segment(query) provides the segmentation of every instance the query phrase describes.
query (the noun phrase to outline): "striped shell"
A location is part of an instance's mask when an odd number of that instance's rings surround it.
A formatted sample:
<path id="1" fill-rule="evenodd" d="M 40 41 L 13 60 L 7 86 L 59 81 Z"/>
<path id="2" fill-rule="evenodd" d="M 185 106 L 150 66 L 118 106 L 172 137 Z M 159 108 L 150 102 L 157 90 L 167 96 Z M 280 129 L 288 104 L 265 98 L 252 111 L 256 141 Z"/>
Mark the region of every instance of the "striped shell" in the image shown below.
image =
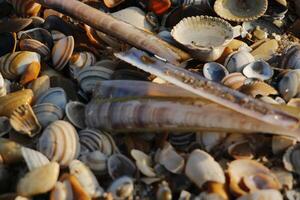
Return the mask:
<path id="1" fill-rule="evenodd" d="M 95 152 L 90 152 L 83 154 L 85 155 L 80 156 L 79 160 L 83 162 L 85 164 L 97 175 L 102 175 L 106 173 L 107 171 L 107 161 L 108 157 L 100 151 L 93 151 Z"/>
<path id="2" fill-rule="evenodd" d="M 61 39 L 57 41 L 52 50 L 52 61 L 54 69 L 58 70 L 59 71 L 63 70 L 63 69 L 69 61 L 72 55 L 74 48 L 74 39 L 72 36 L 68 36 L 66 37 Z"/>
<path id="3" fill-rule="evenodd" d="M 33 39 L 22 39 L 24 40 L 20 40 L 19 46 L 20 44 L 20 49 L 23 51 L 30 51 L 38 53 L 42 56 L 43 59 L 47 60 L 50 56 L 50 51 L 49 47 L 48 47 L 44 44 L 37 40 Z"/>
<path id="4" fill-rule="evenodd" d="M 37 146 L 38 150 L 45 155 L 52 161 L 56 161 L 63 167 L 68 166 L 70 162 L 78 157 L 80 150 L 80 145 L 78 136 L 76 131 L 74 127 L 70 123 L 60 120 L 59 120 L 52 123 L 43 131 L 42 135 L 39 139 Z"/>
<path id="5" fill-rule="evenodd" d="M 67 103 L 67 97 L 65 92 L 62 88 L 58 87 L 54 87 L 56 88 L 51 88 L 45 91 L 45 92 L 38 96 L 38 97 L 36 100 L 36 104 L 49 103 L 51 103 L 60 107 L 60 109 L 64 110 Z"/>
<path id="6" fill-rule="evenodd" d="M 244 85 L 245 80 L 247 79 L 243 74 L 239 72 L 235 72 L 230 74 L 223 78 L 222 83 L 226 86 L 235 90 L 237 90 Z"/>
<path id="7" fill-rule="evenodd" d="M 36 16 L 39 12 L 41 8 L 41 5 L 37 3 L 33 0 L 7 0 L 8 2 L 12 4 L 17 13 L 23 17 L 25 17 Z"/>
<path id="8" fill-rule="evenodd" d="M 94 65 L 96 61 L 96 58 L 92 53 L 88 52 L 85 51 L 85 52 L 74 53 L 71 58 L 69 62 L 70 68 L 70 72 L 73 78 L 77 77 L 77 73 L 82 69 L 89 66 Z"/>
<path id="9" fill-rule="evenodd" d="M 21 149 L 22 155 L 24 159 L 29 170 L 31 171 L 36 168 L 38 168 L 49 163 L 49 161 L 47 157 L 41 153 L 35 150 L 29 148 L 23 147 L 21 147 Z"/>
<path id="10" fill-rule="evenodd" d="M 50 124 L 53 122 L 54 122 L 63 118 L 63 112 L 60 107 L 50 103 L 41 103 L 43 104 L 38 104 L 32 107 L 35 114 L 39 122 L 43 128 L 45 128 Z"/>

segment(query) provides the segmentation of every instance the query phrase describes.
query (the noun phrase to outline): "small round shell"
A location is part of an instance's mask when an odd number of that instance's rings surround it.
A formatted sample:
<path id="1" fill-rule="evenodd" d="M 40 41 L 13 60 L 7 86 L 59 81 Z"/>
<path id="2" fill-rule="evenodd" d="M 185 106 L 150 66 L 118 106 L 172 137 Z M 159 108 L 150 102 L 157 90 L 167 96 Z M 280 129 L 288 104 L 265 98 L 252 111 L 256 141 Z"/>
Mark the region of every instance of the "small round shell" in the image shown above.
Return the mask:
<path id="1" fill-rule="evenodd" d="M 77 73 L 82 69 L 89 66 L 94 65 L 96 61 L 96 58 L 92 53 L 88 52 L 80 52 L 78 53 L 74 53 L 70 59 L 69 63 L 70 65 L 70 71 L 73 78 L 75 78 L 77 77 Z"/>
<path id="2" fill-rule="evenodd" d="M 26 148 L 27 147 L 22 147 L 21 149 L 22 155 L 24 159 L 29 170 L 31 171 L 35 169 L 45 165 L 49 163 L 49 161 L 47 157 L 41 153 L 32 149 Z"/>
<path id="3" fill-rule="evenodd" d="M 65 110 L 65 107 L 67 103 L 67 97 L 65 92 L 62 88 L 56 87 L 55 88 L 51 88 L 44 92 L 40 95 L 38 97 L 36 100 L 36 104 L 49 103 L 51 103 L 61 108 L 59 109 Z"/>
<path id="4" fill-rule="evenodd" d="M 247 78 L 242 74 L 238 72 L 234 72 L 236 73 L 231 73 L 225 77 L 222 81 L 222 83 L 226 86 L 235 90 L 237 90 L 243 86 L 245 81 Z"/>
<path id="5" fill-rule="evenodd" d="M 60 39 L 54 46 L 52 50 L 52 60 L 54 69 L 60 71 L 65 67 L 72 55 L 74 48 L 74 38 L 71 36 L 67 36 L 67 37 Z"/>
<path id="6" fill-rule="evenodd" d="M 300 69 L 300 45 L 296 45 L 292 46 L 285 51 L 283 56 L 282 57 L 282 61 L 281 59 L 280 66 L 281 68 L 292 69 Z"/>
<path id="7" fill-rule="evenodd" d="M 288 101 L 292 98 L 296 96 L 299 92 L 299 84 L 300 70 L 292 70 L 283 76 L 279 82 L 278 87 L 279 85 L 279 92 L 284 99 L 284 100 Z"/>
<path id="8" fill-rule="evenodd" d="M 54 122 L 63 118 L 63 112 L 60 107 L 50 103 L 41 103 L 43 104 L 38 104 L 32 107 L 35 114 L 39 122 L 43 128 L 45 128 L 50 124 L 53 122 Z"/>
<path id="9" fill-rule="evenodd" d="M 46 45 L 39 41 L 34 39 L 22 39 L 24 40 L 20 40 L 19 46 L 20 44 L 20 49 L 23 51 L 32 51 L 38 53 L 43 57 L 41 58 L 47 60 L 50 56 L 50 49 Z"/>
<path id="10" fill-rule="evenodd" d="M 249 78 L 254 78 L 262 80 L 267 80 L 271 78 L 273 76 L 274 72 L 270 65 L 266 62 L 262 60 L 258 60 L 260 61 L 257 61 L 250 63 L 244 67 L 243 72 L 244 75 Z"/>
<path id="11" fill-rule="evenodd" d="M 248 52 L 244 50 L 240 50 L 242 51 L 236 51 L 230 54 L 226 59 L 224 65 L 227 68 L 230 73 L 235 72 L 242 72 L 242 71 L 246 65 L 250 63 L 255 61 L 255 60 L 251 53 Z"/>
<path id="12" fill-rule="evenodd" d="M 223 78 L 229 74 L 229 73 L 226 68 L 222 65 L 218 63 L 214 62 L 209 62 L 204 65 L 203 70 L 204 77 L 208 79 L 213 81 L 218 82 L 222 81 Z"/>
<path id="13" fill-rule="evenodd" d="M 41 4 L 36 3 L 34 0 L 8 0 L 9 3 L 11 3 L 18 14 L 24 17 L 36 16 L 39 12 L 41 8 Z"/>
<path id="14" fill-rule="evenodd" d="M 97 175 L 102 175 L 106 173 L 107 171 L 107 162 L 108 158 L 107 155 L 106 155 L 99 151 L 93 151 L 95 152 L 91 152 L 85 153 L 86 154 L 80 156 L 79 160 L 83 162 L 85 164 Z"/>

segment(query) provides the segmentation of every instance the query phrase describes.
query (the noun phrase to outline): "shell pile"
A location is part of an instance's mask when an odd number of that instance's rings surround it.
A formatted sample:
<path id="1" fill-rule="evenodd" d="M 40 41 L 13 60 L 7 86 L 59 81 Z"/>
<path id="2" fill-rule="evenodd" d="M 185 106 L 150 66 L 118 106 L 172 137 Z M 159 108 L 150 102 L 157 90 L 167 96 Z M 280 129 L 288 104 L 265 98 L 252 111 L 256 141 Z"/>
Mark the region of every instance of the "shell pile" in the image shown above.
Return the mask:
<path id="1" fill-rule="evenodd" d="M 296 0 L 46 0 L 0 0 L 0 199 L 101 200 L 131 200 L 135 199 L 180 200 L 300 200 L 300 195 L 300 21 L 300 1 Z M 167 52 L 162 47 L 171 47 Z"/>

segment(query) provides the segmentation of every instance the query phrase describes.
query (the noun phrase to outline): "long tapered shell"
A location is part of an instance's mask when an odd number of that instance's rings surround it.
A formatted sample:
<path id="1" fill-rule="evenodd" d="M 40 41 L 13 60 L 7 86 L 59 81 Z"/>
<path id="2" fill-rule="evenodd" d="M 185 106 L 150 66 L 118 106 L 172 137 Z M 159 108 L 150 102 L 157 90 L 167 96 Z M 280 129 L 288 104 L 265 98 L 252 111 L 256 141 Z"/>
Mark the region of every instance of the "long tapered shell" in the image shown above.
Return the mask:
<path id="1" fill-rule="evenodd" d="M 24 89 L 26 90 L 22 90 L 15 92 L 11 93 L 5 96 L 0 97 L 0 115 L 10 117 L 14 110 L 19 107 L 26 104 L 30 104 L 32 100 L 33 96 L 33 93 L 31 89 Z"/>
<path id="2" fill-rule="evenodd" d="M 287 113 L 278 110 L 265 103 L 254 99 L 248 96 L 220 85 L 217 83 L 211 82 L 196 74 L 181 68 L 179 68 L 167 63 L 167 64 L 152 57 L 152 58 L 143 52 L 136 49 L 132 49 L 129 51 L 115 54 L 115 56 L 145 71 L 155 75 L 177 86 L 194 93 L 202 97 L 219 104 L 256 119 L 267 124 L 279 125 L 283 127 L 294 129 L 298 128 L 299 119 L 292 116 Z M 146 63 L 144 58 L 148 60 Z"/>
<path id="3" fill-rule="evenodd" d="M 22 39 L 24 40 L 20 40 L 19 46 L 20 44 L 20 49 L 23 51 L 32 51 L 38 53 L 43 57 L 41 58 L 47 60 L 50 56 L 50 49 L 46 45 L 39 41 L 34 39 Z"/>
<path id="4" fill-rule="evenodd" d="M 43 104 L 38 104 L 32 107 L 33 110 L 39 122 L 43 128 L 45 128 L 50 124 L 55 121 L 60 120 L 63 118 L 63 112 L 60 107 L 50 103 L 41 103 Z"/>
<path id="5" fill-rule="evenodd" d="M 251 21 L 257 19 L 263 15 L 266 11 L 268 7 L 268 1 L 266 0 L 245 0 L 241 1 L 237 0 L 217 0 L 214 5 L 214 9 L 217 14 L 223 18 L 230 21 L 242 22 L 243 21 Z"/>
<path id="6" fill-rule="evenodd" d="M 29 170 L 31 171 L 35 169 L 45 165 L 49 163 L 49 161 L 47 157 L 41 153 L 35 150 L 24 147 L 21 148 L 22 155 L 24 159 Z"/>
<path id="7" fill-rule="evenodd" d="M 245 195 L 238 198 L 236 199 L 239 200 L 271 200 L 283 200 L 283 198 L 281 194 L 278 190 L 268 189 L 264 190 L 261 190 L 250 193 Z"/>
<path id="8" fill-rule="evenodd" d="M 95 176 L 94 175 L 87 166 L 78 160 L 74 160 L 69 164 L 70 174 L 75 176 L 78 180 L 80 184 L 87 193 L 91 198 L 96 198 L 100 196 L 101 196 L 104 191 L 100 186 Z"/>
<path id="9" fill-rule="evenodd" d="M 30 137 L 33 137 L 37 135 L 41 130 L 42 129 L 30 105 L 26 104 L 19 107 L 14 110 L 10 117 L 10 123 L 12 127 L 15 130 L 20 133 L 26 135 Z"/>
<path id="10" fill-rule="evenodd" d="M 78 157 L 80 149 L 80 145 L 78 136 L 76 131 L 74 127 L 70 123 L 60 120 L 58 120 L 49 125 L 43 132 L 41 137 L 40 137 L 37 145 L 37 149 L 42 153 L 47 156 L 48 159 L 52 161 L 57 161 L 62 167 L 66 167 L 70 162 Z"/>
<path id="11" fill-rule="evenodd" d="M 24 17 L 36 16 L 39 12 L 41 8 L 41 5 L 37 3 L 33 0 L 8 0 L 9 3 L 11 3 L 19 15 L 23 16 Z"/>
<path id="12" fill-rule="evenodd" d="M 214 158 L 207 153 L 199 149 L 196 149 L 190 154 L 186 164 L 185 171 L 186 176 L 200 188 L 206 183 L 209 182 L 225 183 L 225 176 L 223 171 L 221 167 L 214 159 Z"/>
<path id="13" fill-rule="evenodd" d="M 72 36 L 68 36 L 68 37 L 63 38 L 58 41 L 57 42 L 54 46 L 52 50 L 52 60 L 54 69 L 60 71 L 65 67 L 72 55 L 74 48 L 74 39 Z"/>
<path id="14" fill-rule="evenodd" d="M 230 188 L 234 193 L 239 195 L 243 195 L 247 194 L 249 190 L 252 192 L 257 190 L 266 189 L 280 189 L 280 183 L 276 177 L 269 169 L 258 162 L 253 160 L 243 159 L 239 159 L 241 160 L 237 160 L 230 162 L 228 168 L 228 172 L 230 180 Z M 246 188 L 241 187 L 242 182 Z"/>

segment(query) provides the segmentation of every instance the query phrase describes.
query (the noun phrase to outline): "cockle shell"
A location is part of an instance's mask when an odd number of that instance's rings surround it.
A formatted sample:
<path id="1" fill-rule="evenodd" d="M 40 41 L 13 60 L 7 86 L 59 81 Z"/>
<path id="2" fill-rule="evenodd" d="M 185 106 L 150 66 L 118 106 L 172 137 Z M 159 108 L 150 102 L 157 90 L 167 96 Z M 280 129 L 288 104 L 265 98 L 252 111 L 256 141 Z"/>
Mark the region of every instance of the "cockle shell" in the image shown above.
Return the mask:
<path id="1" fill-rule="evenodd" d="M 114 154 L 108 158 L 108 172 L 110 176 L 112 179 L 116 179 L 120 177 L 125 176 L 134 177 L 135 171 L 136 173 L 136 168 L 133 162 L 125 156 L 121 154 Z"/>
<path id="2" fill-rule="evenodd" d="M 218 82 L 222 81 L 223 78 L 229 74 L 229 73 L 226 68 L 222 65 L 218 63 L 214 62 L 209 62 L 204 65 L 203 70 L 204 77 L 208 79 L 213 81 Z"/>
<path id="3" fill-rule="evenodd" d="M 263 15 L 266 11 L 268 7 L 268 1 L 266 0 L 245 0 L 241 1 L 237 0 L 217 0 L 214 5 L 214 9 L 217 14 L 223 18 L 230 21 L 242 22 L 243 21 L 251 21 L 257 19 Z"/>
<path id="4" fill-rule="evenodd" d="M 286 151 L 283 157 L 283 163 L 286 170 L 293 172 L 297 174 L 300 174 L 300 165 L 299 161 L 300 145 L 298 144 L 295 145 L 290 147 L 286 150 Z"/>
<path id="5" fill-rule="evenodd" d="M 87 166 L 80 161 L 78 160 L 73 160 L 69 165 L 70 174 L 75 176 L 78 180 L 80 184 L 90 197 L 91 198 L 95 198 L 100 197 L 103 193 L 104 191 L 100 186 L 95 176 L 94 175 Z"/>
<path id="6" fill-rule="evenodd" d="M 253 192 L 250 193 L 240 197 L 235 200 L 283 200 L 283 198 L 281 194 L 278 190 L 270 189 L 266 189 L 264 190 L 260 190 Z"/>
<path id="7" fill-rule="evenodd" d="M 71 122 L 76 128 L 83 129 L 86 127 L 85 122 L 85 115 L 84 110 L 85 112 L 85 106 L 83 103 L 74 101 L 71 101 L 67 103 L 65 108 L 66 120 L 67 121 Z"/>
<path id="8" fill-rule="evenodd" d="M 82 69 L 86 67 L 94 65 L 96 61 L 96 57 L 90 52 L 84 51 L 86 52 L 73 53 L 73 54 L 70 59 L 69 63 L 70 67 L 70 71 L 73 78 L 75 78 L 77 77 L 77 73 Z"/>
<path id="9" fill-rule="evenodd" d="M 43 104 L 38 104 L 32 107 L 33 110 L 39 122 L 43 128 L 45 128 L 50 124 L 55 121 L 59 120 L 63 118 L 63 111 L 57 106 L 53 104 L 49 103 L 41 103 Z"/>
<path id="10" fill-rule="evenodd" d="M 102 175 L 106 173 L 107 171 L 107 164 L 108 156 L 103 153 L 100 151 L 94 151 L 92 152 L 87 152 L 80 156 L 79 160 L 81 161 L 85 164 L 93 171 L 95 175 Z"/>
<path id="11" fill-rule="evenodd" d="M 134 183 L 131 177 L 124 176 L 113 181 L 111 185 L 109 187 L 107 191 L 110 192 L 115 200 L 124 200 L 130 198 L 132 198 L 134 190 Z"/>
<path id="12" fill-rule="evenodd" d="M 42 129 L 30 105 L 26 104 L 16 108 L 13 112 L 10 117 L 10 123 L 13 129 L 22 134 L 26 135 L 30 137 L 33 137 L 40 133 L 41 129 Z"/>
<path id="13" fill-rule="evenodd" d="M 24 89 L 26 90 L 21 90 L 16 92 L 10 93 L 8 95 L 0 97 L 0 115 L 10 117 L 14 110 L 19 107 L 26 104 L 30 104 L 32 100 L 33 96 L 33 93 L 31 89 Z"/>
<path id="14" fill-rule="evenodd" d="M 41 5 L 37 3 L 33 0 L 8 0 L 8 2 L 12 4 L 17 13 L 23 17 L 25 17 L 36 16 L 39 12 L 41 8 Z"/>
<path id="15" fill-rule="evenodd" d="M 58 163 L 54 162 L 52 162 L 48 164 L 35 169 L 29 172 L 18 182 L 17 189 L 17 193 L 22 196 L 25 196 L 30 197 L 38 194 L 42 194 L 47 192 L 51 190 L 55 185 L 59 175 L 59 171 L 60 171 Z M 41 182 L 42 179 L 42 184 Z"/>
<path id="16" fill-rule="evenodd" d="M 300 69 L 300 45 L 294 45 L 286 50 L 283 54 L 282 59 L 280 65 L 281 68 L 292 69 Z"/>
<path id="17" fill-rule="evenodd" d="M 61 39 L 57 41 L 52 50 L 52 60 L 54 69 L 58 70 L 59 71 L 63 70 L 63 69 L 69 61 L 70 57 L 71 58 L 74 48 L 74 39 L 72 36 L 68 36 L 66 37 Z"/>
<path id="18" fill-rule="evenodd" d="M 151 165 L 152 165 L 151 157 L 150 157 L 143 152 L 135 149 L 132 149 L 130 153 L 131 153 L 131 156 L 135 159 L 137 168 L 138 168 L 141 173 L 146 176 L 151 177 L 155 177 L 156 175 L 154 171 L 154 170 Z"/>
<path id="19" fill-rule="evenodd" d="M 28 88 L 33 90 L 31 91 L 33 91 L 35 100 L 43 93 L 47 91 L 50 87 L 50 80 L 49 76 L 45 75 L 38 77 L 37 79 L 32 81 L 32 82 L 28 84 Z"/>
<path id="20" fill-rule="evenodd" d="M 42 135 L 39 139 L 37 146 L 38 150 L 45 155 L 52 161 L 57 161 L 62 167 L 66 167 L 70 162 L 78 157 L 80 150 L 80 145 L 78 136 L 76 131 L 74 127 L 70 123 L 60 120 L 59 120 L 52 123 L 43 131 Z"/>
<path id="21" fill-rule="evenodd" d="M 61 108 L 59 109 L 65 110 L 65 107 L 67 103 L 67 97 L 65 92 L 62 88 L 58 87 L 54 87 L 47 90 L 40 95 L 39 94 L 38 98 L 37 98 L 35 103 L 38 104 L 47 103 L 51 103 Z"/>
<path id="22" fill-rule="evenodd" d="M 183 45 L 192 56 L 202 61 L 214 61 L 218 59 L 222 54 L 224 50 L 226 45 L 233 39 L 233 29 L 229 23 L 219 18 L 207 16 L 197 16 L 195 17 L 189 17 L 182 20 L 172 29 L 171 34 L 176 41 Z"/>
<path id="23" fill-rule="evenodd" d="M 40 63 L 40 56 L 38 53 L 27 51 L 20 51 L 15 53 L 7 54 L 4 56 L 0 57 L 0 70 L 4 78 L 11 80 L 13 80 L 25 72 L 26 68 L 33 62 L 37 62 Z"/>
<path id="24" fill-rule="evenodd" d="M 41 55 L 42 59 L 48 60 L 47 59 L 49 58 L 50 54 L 50 49 L 46 45 L 39 41 L 34 39 L 22 39 L 24 40 L 20 40 L 19 46 L 22 51 L 32 51 L 37 53 Z"/>
<path id="25" fill-rule="evenodd" d="M 252 62 L 246 65 L 243 70 L 243 73 L 246 77 L 251 78 L 256 78 L 262 80 L 267 80 L 271 78 L 273 76 L 274 72 L 274 71 L 268 63 L 262 60 L 257 60 L 259 61 Z"/>
<path id="26" fill-rule="evenodd" d="M 252 160 L 245 159 L 236 160 L 231 162 L 228 166 L 228 171 L 230 182 L 230 188 L 233 193 L 240 195 L 246 195 L 249 191 L 252 192 L 263 189 L 280 189 L 280 184 L 277 178 L 268 168 L 256 161 Z M 241 187 L 242 183 L 245 187 Z"/>
<path id="27" fill-rule="evenodd" d="M 200 188 L 206 183 L 211 181 L 224 184 L 225 182 L 225 176 L 223 171 L 221 167 L 214 159 L 214 158 L 207 153 L 199 149 L 195 149 L 189 156 L 185 167 L 185 173 L 188 178 Z"/>
<path id="28" fill-rule="evenodd" d="M 36 62 L 32 62 L 26 69 L 24 73 L 23 73 L 21 78 L 20 81 L 21 84 L 24 85 L 38 78 L 38 77 L 41 67 L 40 63 Z"/>
<path id="29" fill-rule="evenodd" d="M 35 150 L 29 148 L 23 147 L 21 147 L 21 149 L 22 155 L 24 159 L 29 170 L 32 171 L 37 168 L 41 167 L 49 163 L 49 161 L 47 157 L 41 153 Z"/>
<path id="30" fill-rule="evenodd" d="M 247 79 L 244 75 L 239 72 L 234 72 L 236 73 L 231 73 L 225 77 L 224 78 L 222 81 L 222 83 L 226 86 L 235 90 L 237 90 L 243 86 L 246 79 Z"/>
<path id="31" fill-rule="evenodd" d="M 239 50 L 241 51 L 236 51 L 230 54 L 226 59 L 224 65 L 228 70 L 230 73 L 235 72 L 242 72 L 242 71 L 246 65 L 254 61 L 255 61 L 254 57 L 248 52 L 244 50 Z"/>

